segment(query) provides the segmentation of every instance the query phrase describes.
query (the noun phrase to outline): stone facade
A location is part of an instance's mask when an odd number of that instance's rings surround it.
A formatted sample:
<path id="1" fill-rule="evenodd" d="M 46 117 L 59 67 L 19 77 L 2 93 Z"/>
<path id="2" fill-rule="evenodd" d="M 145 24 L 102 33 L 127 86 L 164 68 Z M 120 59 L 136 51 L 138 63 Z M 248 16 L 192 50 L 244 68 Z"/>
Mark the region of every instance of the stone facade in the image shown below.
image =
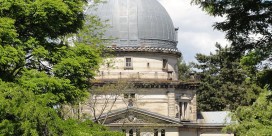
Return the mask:
<path id="1" fill-rule="evenodd" d="M 97 121 L 109 127 L 113 130 L 126 131 L 127 136 L 192 136 L 211 136 L 215 135 L 220 136 L 228 136 L 232 134 L 225 134 L 221 133 L 221 129 L 226 125 L 223 123 L 209 123 L 208 120 L 200 119 L 197 114 L 196 90 L 198 86 L 198 82 L 191 80 L 188 82 L 184 82 L 177 80 L 176 76 L 172 76 L 172 78 L 168 78 L 167 72 L 163 68 L 163 58 L 170 60 L 167 67 L 176 74 L 177 72 L 176 68 L 178 56 L 163 54 L 154 54 L 152 57 L 151 53 L 145 52 L 134 52 L 130 55 L 126 51 L 123 55 L 120 51 L 115 59 L 119 61 L 104 60 L 110 62 L 111 62 L 110 67 L 105 66 L 107 63 L 101 66 L 100 72 L 105 71 L 110 73 L 114 71 L 125 74 L 119 77 L 110 74 L 101 78 L 100 74 L 93 83 L 93 86 L 102 87 L 110 85 L 111 88 L 105 88 L 106 92 L 96 94 L 94 91 L 87 104 L 83 105 L 82 109 L 82 113 L 91 115 Z M 165 74 L 160 78 L 155 77 L 152 75 L 146 74 L 142 71 L 147 71 L 151 68 L 150 73 L 154 72 Z M 127 55 L 133 58 L 130 70 L 125 68 Z M 138 73 L 143 76 L 138 77 L 133 75 L 134 73 Z M 145 57 L 149 61 L 143 61 Z M 149 62 L 149 67 L 145 64 Z"/>
<path id="2" fill-rule="evenodd" d="M 178 55 L 160 52 L 115 52 L 116 56 L 116 57 L 109 59 L 105 59 L 103 67 L 102 65 L 96 78 L 96 79 L 100 80 L 111 79 L 139 79 L 172 80 L 177 80 L 178 73 L 177 62 Z M 129 66 L 127 66 L 128 64 L 127 59 L 130 59 L 131 62 Z M 164 65 L 163 63 L 164 60 Z"/>
<path id="3" fill-rule="evenodd" d="M 96 114 L 96 116 L 121 109 L 132 108 L 130 107 L 141 109 L 159 114 L 163 116 L 167 116 L 182 121 L 196 121 L 196 99 L 195 90 L 185 89 L 181 89 L 175 88 L 178 84 L 182 84 L 184 83 L 173 82 L 165 83 L 161 81 L 159 83 L 149 82 L 141 82 L 147 86 L 140 88 L 139 87 L 121 90 L 118 92 L 113 92 L 115 93 L 109 91 L 109 94 L 98 95 L 94 95 L 90 98 L 89 103 L 84 106 L 83 112 L 88 114 L 92 114 Z M 198 83 L 192 83 L 193 87 Z M 183 112 L 182 110 L 183 115 L 181 115 L 181 111 L 183 108 Z M 130 82 L 127 84 L 135 84 Z M 168 85 L 170 84 L 177 84 L 175 85 Z M 188 103 L 184 106 L 184 103 Z M 97 112 L 93 113 L 93 110 Z M 187 85 L 182 86 L 186 87 Z M 180 105 L 183 104 L 183 106 Z"/>
<path id="4" fill-rule="evenodd" d="M 110 28 L 105 34 L 105 43 L 112 52 L 114 57 L 105 59 L 99 70 L 95 79 L 92 83 L 94 87 L 91 91 L 91 96 L 88 102 L 82 105 L 82 114 L 89 115 L 96 121 L 101 123 L 109 127 L 113 130 L 122 131 L 126 132 L 126 136 L 226 136 L 230 136 L 227 134 L 222 134 L 221 130 L 225 125 L 223 116 L 219 119 L 215 116 L 211 119 L 208 115 L 211 113 L 205 113 L 200 119 L 197 112 L 197 103 L 196 90 L 199 82 L 192 80 L 185 82 L 178 80 L 178 59 L 181 55 L 177 48 L 177 32 L 178 28 L 174 28 L 171 18 L 162 6 L 155 0 L 107 0 L 107 2 L 98 6 L 97 10 L 87 10 L 87 13 L 97 15 L 103 20 L 109 20 Z M 225 112 L 223 113 L 215 113 L 226 116 Z"/>

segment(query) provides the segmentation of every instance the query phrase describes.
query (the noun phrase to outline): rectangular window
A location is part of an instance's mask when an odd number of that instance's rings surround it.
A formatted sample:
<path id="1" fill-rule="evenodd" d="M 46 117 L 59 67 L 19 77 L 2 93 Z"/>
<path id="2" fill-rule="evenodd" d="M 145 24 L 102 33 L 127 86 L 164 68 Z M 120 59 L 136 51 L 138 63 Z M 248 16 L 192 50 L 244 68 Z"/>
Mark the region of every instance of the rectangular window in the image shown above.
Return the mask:
<path id="1" fill-rule="evenodd" d="M 132 67 L 131 62 L 131 58 L 126 58 L 126 67 Z"/>
<path id="2" fill-rule="evenodd" d="M 168 77 L 167 78 L 168 80 L 172 80 L 172 71 L 168 71 L 167 74 L 168 72 Z"/>
<path id="3" fill-rule="evenodd" d="M 132 63 L 132 58 L 125 58 L 125 69 L 132 69 L 133 68 Z"/>
<path id="4" fill-rule="evenodd" d="M 154 136 L 158 136 L 158 129 L 154 129 Z"/>
<path id="5" fill-rule="evenodd" d="M 135 98 L 135 93 L 131 93 L 130 96 L 130 98 Z"/>
<path id="6" fill-rule="evenodd" d="M 165 129 L 161 129 L 161 136 L 165 136 Z"/>
<path id="7" fill-rule="evenodd" d="M 163 59 L 163 64 L 162 68 L 163 70 L 167 70 L 168 68 L 168 63 L 167 59 Z"/>
<path id="8" fill-rule="evenodd" d="M 129 136 L 133 136 L 133 129 L 130 129 L 129 132 Z"/>

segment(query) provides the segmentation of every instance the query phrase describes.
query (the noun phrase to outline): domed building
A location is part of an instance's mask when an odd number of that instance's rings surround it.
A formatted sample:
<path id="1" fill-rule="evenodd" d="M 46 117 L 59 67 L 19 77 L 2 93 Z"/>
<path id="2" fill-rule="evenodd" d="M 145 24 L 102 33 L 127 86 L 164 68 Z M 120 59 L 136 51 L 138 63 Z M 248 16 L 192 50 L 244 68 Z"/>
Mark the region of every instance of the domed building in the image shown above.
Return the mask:
<path id="1" fill-rule="evenodd" d="M 82 107 L 82 112 L 86 114 L 91 114 L 95 121 L 99 122 L 109 127 L 114 130 L 126 132 L 127 136 L 190 136 L 227 135 L 229 134 L 221 134 L 221 129 L 225 126 L 224 121 L 227 112 L 203 112 L 197 115 L 196 91 L 198 83 L 193 80 L 189 82 L 183 82 L 178 80 L 178 59 L 181 55 L 177 48 L 177 40 L 178 28 L 175 28 L 171 19 L 167 12 L 157 0 L 108 0 L 98 5 L 95 9 L 88 9 L 86 14 L 95 15 L 105 21 L 110 26 L 105 33 L 103 39 L 108 47 L 113 51 L 114 57 L 105 59 L 105 63 L 101 67 L 96 77 L 96 82 L 92 83 L 96 86 L 106 86 L 107 84 L 116 85 L 104 89 L 108 91 L 97 93 L 93 92 L 89 102 Z"/>
<path id="2" fill-rule="evenodd" d="M 125 78 L 125 77 L 129 78 L 132 76 L 143 79 L 166 79 L 177 80 L 177 60 L 180 56 L 180 53 L 177 49 L 177 28 L 174 28 L 172 21 L 165 9 L 156 1 L 152 0 L 111 0 L 98 6 L 97 10 L 91 9 L 87 13 L 98 15 L 103 20 L 111 27 L 105 32 L 104 39 L 107 43 L 116 53 L 114 69 L 108 69 L 109 65 L 106 65 L 100 69 L 99 75 L 96 79 L 110 79 Z"/>

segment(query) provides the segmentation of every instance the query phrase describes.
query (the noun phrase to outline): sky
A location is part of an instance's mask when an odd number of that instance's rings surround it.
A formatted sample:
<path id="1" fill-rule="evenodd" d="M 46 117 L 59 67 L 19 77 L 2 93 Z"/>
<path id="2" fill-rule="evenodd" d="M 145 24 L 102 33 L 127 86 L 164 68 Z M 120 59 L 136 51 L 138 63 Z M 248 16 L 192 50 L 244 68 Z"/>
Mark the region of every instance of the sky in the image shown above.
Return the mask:
<path id="1" fill-rule="evenodd" d="M 209 54 L 215 50 L 215 46 L 214 46 L 216 42 L 220 43 L 223 47 L 229 43 L 225 39 L 225 34 L 222 32 L 213 29 L 212 25 L 217 21 L 221 21 L 224 19 L 217 17 L 217 18 L 210 16 L 206 13 L 200 9 L 198 5 L 190 5 L 191 0 L 158 0 L 164 7 L 167 11 L 170 16 L 171 17 L 175 27 L 179 27 L 178 40 L 179 42 L 177 48 L 182 52 L 185 62 L 196 62 L 195 55 L 198 53 Z"/>

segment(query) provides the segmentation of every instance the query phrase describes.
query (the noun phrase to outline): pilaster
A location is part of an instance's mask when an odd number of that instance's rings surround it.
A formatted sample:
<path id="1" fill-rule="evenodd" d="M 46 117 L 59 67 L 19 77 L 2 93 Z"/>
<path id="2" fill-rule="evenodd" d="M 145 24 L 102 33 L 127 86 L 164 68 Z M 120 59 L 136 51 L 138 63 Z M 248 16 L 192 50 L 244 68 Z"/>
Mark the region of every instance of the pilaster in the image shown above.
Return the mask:
<path id="1" fill-rule="evenodd" d="M 194 89 L 193 99 L 191 101 L 191 105 L 192 103 L 191 108 L 191 120 L 196 121 L 197 119 L 197 97 L 196 99 L 197 95 L 196 97 L 196 92 Z"/>
<path id="2" fill-rule="evenodd" d="M 174 88 L 170 88 L 169 90 L 168 88 L 168 95 L 167 93 L 168 97 L 168 116 L 171 117 L 175 118 L 176 117 L 175 113 L 176 115 L 175 104 L 176 104 L 175 99 L 175 89 Z"/>

